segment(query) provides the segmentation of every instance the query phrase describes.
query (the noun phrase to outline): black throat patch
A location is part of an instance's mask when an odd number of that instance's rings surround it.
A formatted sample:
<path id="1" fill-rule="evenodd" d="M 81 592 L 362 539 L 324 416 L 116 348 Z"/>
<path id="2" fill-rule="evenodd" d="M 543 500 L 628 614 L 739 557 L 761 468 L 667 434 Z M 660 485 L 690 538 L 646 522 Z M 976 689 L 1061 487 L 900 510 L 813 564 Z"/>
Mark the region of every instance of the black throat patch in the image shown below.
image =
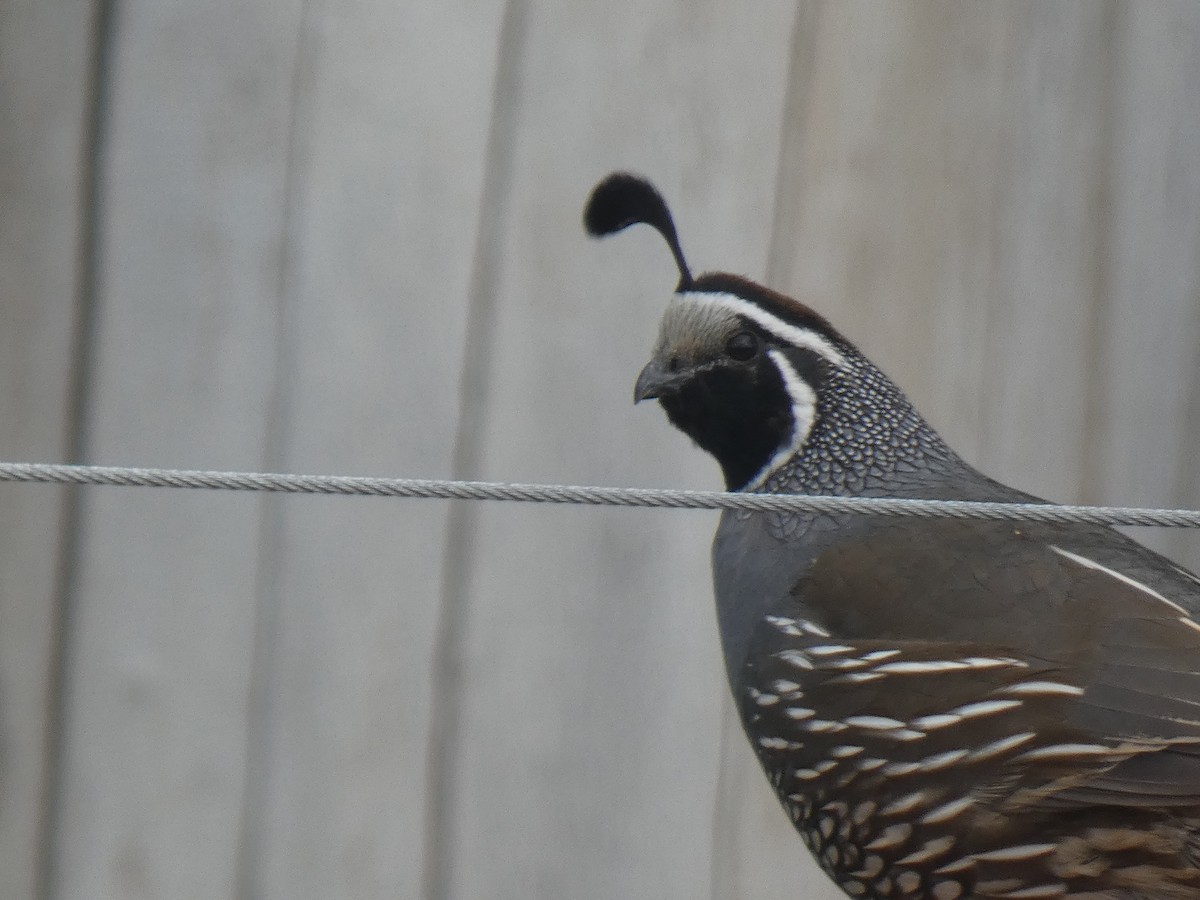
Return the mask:
<path id="1" fill-rule="evenodd" d="M 671 423 L 689 436 L 720 463 L 728 490 L 742 490 L 766 467 L 779 449 L 792 440 L 796 424 L 792 411 L 792 399 L 777 368 L 764 354 L 753 367 L 716 366 L 700 372 L 678 391 L 661 397 L 660 402 Z"/>

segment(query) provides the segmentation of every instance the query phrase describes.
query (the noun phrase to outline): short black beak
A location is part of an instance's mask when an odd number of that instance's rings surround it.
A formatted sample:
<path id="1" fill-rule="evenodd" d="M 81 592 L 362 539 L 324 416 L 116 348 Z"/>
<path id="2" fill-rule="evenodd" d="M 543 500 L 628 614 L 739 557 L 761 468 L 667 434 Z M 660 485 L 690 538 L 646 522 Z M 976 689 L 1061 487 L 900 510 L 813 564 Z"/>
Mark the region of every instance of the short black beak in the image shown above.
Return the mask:
<path id="1" fill-rule="evenodd" d="M 656 356 L 642 370 L 638 377 L 634 391 L 634 402 L 638 403 L 644 400 L 661 398 L 665 394 L 672 393 L 680 388 L 688 379 L 688 373 L 679 371 L 668 371 Z"/>

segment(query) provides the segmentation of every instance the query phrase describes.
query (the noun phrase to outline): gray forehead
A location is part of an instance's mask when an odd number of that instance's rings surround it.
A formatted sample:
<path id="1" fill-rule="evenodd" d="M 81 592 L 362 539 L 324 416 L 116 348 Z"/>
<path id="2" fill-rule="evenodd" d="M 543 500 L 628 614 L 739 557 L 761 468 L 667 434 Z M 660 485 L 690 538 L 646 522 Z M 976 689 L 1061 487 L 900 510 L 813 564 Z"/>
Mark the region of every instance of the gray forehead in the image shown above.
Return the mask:
<path id="1" fill-rule="evenodd" d="M 740 316 L 725 306 L 715 303 L 702 301 L 685 296 L 674 295 L 669 303 L 660 324 L 658 343 L 659 348 L 685 348 L 689 346 L 702 347 L 722 344 L 736 330 L 743 326 Z"/>
<path id="2" fill-rule="evenodd" d="M 751 323 L 766 331 L 775 339 L 794 348 L 803 348 L 820 356 L 838 369 L 847 366 L 846 357 L 835 345 L 831 338 L 812 327 L 788 322 L 751 301 L 735 295 L 715 291 L 689 294 L 678 294 L 673 297 L 662 320 L 657 348 L 659 352 L 669 348 L 675 355 L 700 357 L 711 354 L 739 329 Z"/>

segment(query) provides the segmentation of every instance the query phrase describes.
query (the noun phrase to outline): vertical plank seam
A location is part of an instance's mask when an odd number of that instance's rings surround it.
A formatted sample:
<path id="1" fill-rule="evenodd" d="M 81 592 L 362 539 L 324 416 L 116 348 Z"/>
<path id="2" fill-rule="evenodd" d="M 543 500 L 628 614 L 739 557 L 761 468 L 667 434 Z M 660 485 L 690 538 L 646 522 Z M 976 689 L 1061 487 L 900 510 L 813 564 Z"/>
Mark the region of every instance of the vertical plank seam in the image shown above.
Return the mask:
<path id="1" fill-rule="evenodd" d="M 80 145 L 79 214 L 75 269 L 75 290 L 66 402 L 66 456 L 70 462 L 87 463 L 90 451 L 89 417 L 96 364 L 96 335 L 98 331 L 104 207 L 104 168 L 108 149 L 117 0 L 95 0 Z M 59 550 L 53 588 L 53 604 L 47 667 L 43 763 L 33 894 L 40 900 L 52 900 L 59 895 L 59 866 L 61 861 L 66 747 L 80 567 L 83 543 L 84 487 L 65 487 L 60 508 Z"/>
<path id="2" fill-rule="evenodd" d="M 254 586 L 255 606 L 247 694 L 242 794 L 233 873 L 234 895 L 241 900 L 252 900 L 266 894 L 263 882 L 264 848 L 266 844 L 266 811 L 271 789 L 269 777 L 273 754 L 272 690 L 276 687 L 276 643 L 283 600 L 280 589 L 286 498 L 267 496 L 261 501 L 258 531 L 259 554 Z M 295 320 L 290 303 L 295 297 L 296 261 L 299 257 L 300 231 L 303 217 L 301 179 L 307 167 L 306 146 L 301 133 L 309 118 L 308 102 L 312 95 L 311 73 L 315 70 L 318 51 L 316 24 L 324 7 L 320 0 L 301 0 L 288 100 L 276 284 L 274 331 L 274 355 L 263 442 L 263 459 L 266 470 L 281 471 L 286 468 L 286 450 L 293 423 L 291 386 L 295 383 Z"/>
<path id="3" fill-rule="evenodd" d="M 1106 338 L 1111 327 L 1112 295 L 1111 270 L 1114 245 L 1113 198 L 1115 170 L 1114 156 L 1118 125 L 1118 69 L 1120 57 L 1120 33 L 1124 23 L 1119 4 L 1114 0 L 1106 0 L 1102 16 L 1102 30 L 1105 43 L 1101 50 L 1104 82 L 1102 88 L 1102 119 L 1099 124 L 1100 142 L 1097 164 L 1097 193 L 1091 312 L 1088 319 L 1084 350 L 1084 408 L 1082 428 L 1084 439 L 1077 502 L 1096 502 L 1110 495 L 1104 484 L 1104 467 L 1100 448 L 1110 443 L 1103 438 L 1109 428 L 1106 420 L 1107 367 L 1104 363 Z"/>
<path id="4" fill-rule="evenodd" d="M 1018 13 L 1003 17 L 1001 60 L 999 74 L 1003 94 L 1001 112 L 997 114 L 1000 137 L 993 131 L 988 153 L 990 177 L 983 193 L 987 239 L 987 270 L 982 282 L 985 286 L 998 283 L 998 273 L 1007 270 L 1014 252 L 1008 243 L 1003 200 L 1012 194 L 1014 178 L 1014 158 L 1010 134 L 1019 134 L 1020 107 L 1010 87 L 1018 81 L 1013 68 L 1024 64 L 1025 57 L 1013 46 L 1026 47 L 1030 16 L 1028 8 L 1021 8 Z M 982 304 L 982 327 L 976 349 L 980 363 L 972 371 L 971 396 L 975 398 L 972 423 L 976 434 L 976 454 L 981 464 L 995 465 L 998 461 L 991 449 L 997 445 L 997 432 L 1010 426 L 996 411 L 1004 409 L 1005 382 L 988 374 L 1003 371 L 1007 345 L 993 336 L 1004 333 L 1010 318 L 1011 299 L 1007 291 L 997 297 L 995 290 L 987 290 L 987 302 Z"/>
<path id="5" fill-rule="evenodd" d="M 797 149 L 790 138 L 796 130 L 788 125 L 792 120 L 808 121 L 807 109 L 811 91 L 812 75 L 816 67 L 816 36 L 820 31 L 823 6 L 799 0 L 794 17 L 789 55 L 790 63 L 788 74 L 789 82 L 785 92 L 780 122 L 783 133 L 779 146 L 775 182 L 775 201 L 773 211 L 771 237 L 767 258 L 766 273 L 769 281 L 785 291 L 789 290 L 788 277 L 791 273 L 779 271 L 780 266 L 792 258 L 791 247 L 784 244 L 794 235 L 788 235 L 787 218 L 796 201 L 794 194 L 785 201 L 784 195 L 792 180 L 788 170 L 796 170 Z M 801 133 L 801 147 L 806 143 Z"/>
<path id="6" fill-rule="evenodd" d="M 504 230 L 512 200 L 523 53 L 527 33 L 528 0 L 508 0 L 502 13 L 476 235 L 467 300 L 467 312 L 460 377 L 460 400 L 450 477 L 457 479 L 480 477 L 498 308 L 497 289 L 503 270 L 505 239 Z M 434 638 L 430 679 L 429 732 L 426 760 L 422 893 L 425 900 L 449 900 L 455 861 L 453 825 L 459 795 L 457 787 L 464 713 L 464 646 L 471 609 L 470 585 L 479 521 L 478 504 L 453 502 L 447 513 L 438 616 Z"/>
<path id="7" fill-rule="evenodd" d="M 724 839 L 726 834 L 736 834 L 736 823 L 731 820 L 735 817 L 726 809 L 727 799 L 733 791 L 732 776 L 729 770 L 729 761 L 734 750 L 738 745 L 738 736 L 741 730 L 736 723 L 738 713 L 736 701 L 729 705 L 730 712 L 724 712 L 730 700 L 726 699 L 722 704 L 723 713 L 721 720 L 717 761 L 717 774 L 712 816 L 710 859 L 710 897 L 714 900 L 733 895 L 739 874 L 737 854 L 730 854 L 723 849 L 730 843 Z"/>
<path id="8" fill-rule="evenodd" d="M 1200 425 L 1200 371 L 1194 363 L 1189 370 L 1186 383 L 1186 402 L 1182 425 L 1178 432 L 1178 451 L 1175 455 L 1176 464 L 1170 500 L 1175 504 L 1197 505 L 1198 486 L 1193 467 L 1188 464 L 1194 460 L 1194 444 Z M 1174 557 L 1185 559 L 1195 559 L 1197 543 L 1193 534 L 1176 531 L 1175 546 L 1170 549 Z M 1192 346 L 1200 346 L 1200 309 L 1194 301 L 1189 308 L 1190 319 L 1188 325 L 1194 338 Z M 1190 15 L 1193 27 L 1198 23 L 1192 8 L 1184 15 Z M 1193 258 L 1200 259 L 1200 246 L 1196 246 Z"/>

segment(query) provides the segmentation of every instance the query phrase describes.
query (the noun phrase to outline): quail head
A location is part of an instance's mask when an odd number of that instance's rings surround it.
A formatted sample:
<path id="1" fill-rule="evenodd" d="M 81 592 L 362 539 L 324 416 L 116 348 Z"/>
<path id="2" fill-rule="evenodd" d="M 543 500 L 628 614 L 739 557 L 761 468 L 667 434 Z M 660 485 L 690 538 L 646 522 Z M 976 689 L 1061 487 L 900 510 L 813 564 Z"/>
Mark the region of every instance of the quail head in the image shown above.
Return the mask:
<path id="1" fill-rule="evenodd" d="M 1200 579 L 1115 531 L 1101 526 L 895 518 L 858 514 L 725 512 L 712 551 L 718 621 L 729 681 L 745 731 L 785 811 L 825 872 L 852 898 L 1163 900 L 1200 896 Z M 741 277 L 722 273 L 691 275 L 666 204 L 649 182 L 615 173 L 595 187 L 584 216 L 589 233 L 601 237 L 636 223 L 650 224 L 665 237 L 681 274 L 649 361 L 636 380 L 635 400 L 657 399 L 671 422 L 717 459 L 731 491 L 1027 502 L 1036 499 L 977 473 L 946 445 L 893 383 L 820 315 L 804 304 Z"/>

